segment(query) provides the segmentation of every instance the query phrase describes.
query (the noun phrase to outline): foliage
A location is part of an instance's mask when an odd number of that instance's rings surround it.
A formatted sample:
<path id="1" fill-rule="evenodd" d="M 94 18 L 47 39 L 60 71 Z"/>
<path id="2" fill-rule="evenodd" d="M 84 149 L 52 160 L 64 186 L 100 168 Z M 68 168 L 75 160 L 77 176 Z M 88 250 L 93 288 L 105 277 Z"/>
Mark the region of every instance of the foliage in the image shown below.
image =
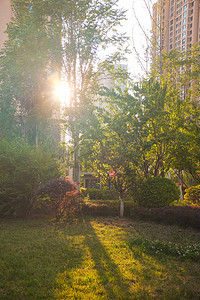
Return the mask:
<path id="1" fill-rule="evenodd" d="M 90 188 L 86 189 L 86 193 L 88 197 L 89 195 L 89 199 L 94 200 L 112 200 L 117 199 L 116 191 L 112 190 L 96 189 L 88 189 Z"/>
<path id="2" fill-rule="evenodd" d="M 135 239 L 137 240 L 132 240 L 128 241 L 128 243 L 131 248 L 135 246 L 140 246 L 144 252 L 158 256 L 161 255 L 168 255 L 176 257 L 179 257 L 185 260 L 190 259 L 197 261 L 200 259 L 200 243 L 199 243 L 184 245 L 175 244 L 170 242 L 158 241 L 150 241 L 146 239 Z"/>
<path id="3" fill-rule="evenodd" d="M 49 127 L 54 125 L 49 122 L 48 118 L 52 116 L 52 110 L 57 108 L 53 91 L 54 87 L 48 75 L 51 64 L 55 63 L 51 45 L 52 41 L 49 32 L 51 27 L 48 21 L 48 11 L 45 7 L 45 1 L 42 3 L 36 2 L 31 4 L 29 1 L 20 1 L 16 0 L 12 2 L 12 8 L 15 16 L 10 23 L 7 30 L 9 39 L 5 42 L 5 47 L 2 51 L 0 60 L 1 72 L 0 83 L 1 81 L 1 94 L 0 101 L 4 108 L 3 112 L 7 114 L 12 121 L 8 128 L 15 123 L 15 131 L 16 135 L 24 138 L 31 144 L 41 143 L 41 141 L 37 141 L 38 137 L 43 138 Z M 5 125 L 2 128 L 2 134 L 5 138 L 6 130 Z M 40 136 L 40 131 L 42 131 L 43 136 Z M 8 112 L 9 105 L 12 106 Z M 57 36 L 57 44 L 58 42 L 59 38 Z"/>
<path id="4" fill-rule="evenodd" d="M 186 193 L 184 197 L 184 199 L 188 205 L 195 205 L 200 206 L 200 185 L 196 185 L 198 186 L 193 186 L 187 189 L 186 188 Z"/>
<path id="5" fill-rule="evenodd" d="M 37 190 L 35 194 L 36 200 L 34 204 L 35 207 L 45 207 L 50 208 L 53 212 L 56 222 L 65 220 L 73 217 L 74 213 L 78 210 L 79 206 L 79 194 L 76 185 L 68 179 L 64 177 L 52 179 L 45 184 L 40 186 Z"/>
<path id="6" fill-rule="evenodd" d="M 179 195 L 179 191 L 175 184 L 170 180 L 166 178 L 159 177 L 155 177 L 153 178 L 149 178 L 140 183 L 141 184 L 136 196 L 137 201 L 140 206 L 149 207 L 158 207 L 169 206 L 169 204 L 178 199 Z"/>
<path id="7" fill-rule="evenodd" d="M 51 154 L 40 149 L 35 150 L 35 149 L 29 146 L 21 140 L 10 142 L 3 140 L 0 143 L 0 184 L 1 188 L 0 193 L 0 216 L 26 216 L 30 210 L 31 206 L 31 200 L 34 191 L 40 184 L 45 182 L 51 178 L 59 175 L 57 161 Z"/>
<path id="8" fill-rule="evenodd" d="M 129 212 L 129 216 L 134 219 L 151 222 L 154 222 L 169 225 L 176 225 L 184 228 L 189 227 L 199 230 L 200 230 L 200 209 L 198 208 L 192 207 L 172 206 L 170 207 L 152 208 L 139 207 L 133 206 Z"/>
<path id="9" fill-rule="evenodd" d="M 84 136 L 86 138 L 82 144 L 91 152 L 89 156 L 93 167 L 99 174 L 102 178 L 107 179 L 107 174 L 111 172 L 116 172 L 117 177 L 112 179 L 112 183 L 120 183 L 121 189 L 125 191 L 131 188 L 136 184 L 137 178 L 144 175 L 163 176 L 168 170 L 168 165 L 166 164 L 167 150 L 167 146 L 170 140 L 171 128 L 169 124 L 169 114 L 165 108 L 169 100 L 167 92 L 167 86 L 163 86 L 152 78 L 144 80 L 137 84 L 131 83 L 132 94 L 128 93 L 127 89 L 123 90 L 102 92 L 100 96 L 102 103 L 107 103 L 108 108 L 100 108 L 96 113 L 96 121 L 93 125 L 93 132 L 90 128 Z M 88 160 L 88 151 L 87 153 L 87 162 Z"/>

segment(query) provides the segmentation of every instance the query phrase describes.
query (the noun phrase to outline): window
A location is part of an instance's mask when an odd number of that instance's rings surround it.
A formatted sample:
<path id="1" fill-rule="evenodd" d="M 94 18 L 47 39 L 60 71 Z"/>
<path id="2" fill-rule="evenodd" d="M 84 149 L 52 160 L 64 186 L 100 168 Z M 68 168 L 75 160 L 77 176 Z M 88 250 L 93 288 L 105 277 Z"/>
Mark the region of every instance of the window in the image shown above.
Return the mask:
<path id="1" fill-rule="evenodd" d="M 170 37 L 174 36 L 173 35 L 173 32 L 170 32 Z"/>
<path id="2" fill-rule="evenodd" d="M 185 31 L 186 30 L 186 26 L 185 24 L 182 28 L 182 31 Z"/>
<path id="3" fill-rule="evenodd" d="M 187 16 L 187 12 L 184 12 L 183 15 L 183 17 L 186 17 Z"/>
<path id="4" fill-rule="evenodd" d="M 172 49 L 172 44 L 170 44 L 170 49 Z"/>
<path id="5" fill-rule="evenodd" d="M 170 31 L 174 30 L 173 29 L 173 26 L 170 26 Z"/>
<path id="6" fill-rule="evenodd" d="M 189 12 L 192 14 L 193 14 L 193 9 Z"/>
<path id="7" fill-rule="evenodd" d="M 182 35 L 182 37 L 185 37 L 186 36 L 186 32 L 183 32 Z"/>
<path id="8" fill-rule="evenodd" d="M 182 41 L 182 45 L 186 44 L 185 43 L 185 37 Z"/>
<path id="9" fill-rule="evenodd" d="M 183 8 L 183 10 L 184 12 L 187 8 L 187 4 L 185 4 Z"/>
<path id="10" fill-rule="evenodd" d="M 192 2 L 191 5 L 192 8 L 194 6 L 194 2 Z"/>
<path id="11" fill-rule="evenodd" d="M 171 20 L 170 23 L 170 25 L 173 25 L 173 20 Z"/>
<path id="12" fill-rule="evenodd" d="M 186 24 L 186 18 L 183 19 L 183 24 Z"/>

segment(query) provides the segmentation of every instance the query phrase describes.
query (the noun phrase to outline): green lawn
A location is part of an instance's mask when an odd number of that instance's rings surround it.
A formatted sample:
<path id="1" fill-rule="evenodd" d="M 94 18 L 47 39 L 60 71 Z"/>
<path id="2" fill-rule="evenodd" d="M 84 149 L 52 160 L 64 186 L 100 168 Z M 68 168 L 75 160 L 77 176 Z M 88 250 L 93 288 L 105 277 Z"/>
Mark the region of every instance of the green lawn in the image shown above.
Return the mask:
<path id="1" fill-rule="evenodd" d="M 61 226 L 57 226 L 46 220 L 9 220 L 0 222 L 0 245 L 1 249 L 0 264 L 0 299 L 7 300 L 17 299 L 21 300 L 42 299 L 145 299 L 200 299 L 200 261 L 197 250 L 193 250 L 197 255 L 189 259 L 187 255 L 189 246 L 200 244 L 200 233 L 187 229 L 181 229 L 177 227 L 146 223 L 136 222 L 126 219 L 122 220 L 115 218 L 99 218 L 93 219 L 85 218 L 79 220 L 75 223 Z M 153 246 L 161 240 L 165 245 L 171 245 L 183 249 L 181 254 L 151 247 L 147 248 L 146 244 Z"/>

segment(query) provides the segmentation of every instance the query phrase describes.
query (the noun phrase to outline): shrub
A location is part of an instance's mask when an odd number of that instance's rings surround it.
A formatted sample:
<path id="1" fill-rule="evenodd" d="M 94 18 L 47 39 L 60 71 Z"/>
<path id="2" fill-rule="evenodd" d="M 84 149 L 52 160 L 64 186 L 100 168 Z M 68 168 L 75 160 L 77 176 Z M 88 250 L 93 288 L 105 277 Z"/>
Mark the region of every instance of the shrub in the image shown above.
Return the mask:
<path id="1" fill-rule="evenodd" d="M 140 206 L 149 207 L 162 207 L 167 206 L 171 203 L 179 198 L 179 191 L 175 184 L 170 180 L 166 178 L 156 177 L 152 178 L 149 178 L 141 183 L 140 187 L 137 192 L 136 197 L 137 201 Z"/>
<path id="2" fill-rule="evenodd" d="M 82 206 L 82 213 L 86 215 L 95 216 L 103 216 L 103 217 L 107 216 L 118 217 L 120 214 L 120 204 L 119 200 L 117 201 L 100 200 L 102 201 L 97 200 L 99 201 L 89 201 L 85 202 Z M 130 213 L 134 205 L 134 204 L 129 202 L 125 202 L 125 206 L 124 215 L 125 217 L 129 217 L 131 213 Z"/>
<path id="3" fill-rule="evenodd" d="M 186 193 L 184 199 L 187 204 L 190 205 L 200 206 L 200 185 L 196 185 L 198 186 L 193 186 L 187 189 L 186 188 Z"/>
<path id="4" fill-rule="evenodd" d="M 200 230 L 200 210 L 199 208 L 191 207 L 172 206 L 172 207 L 151 208 L 141 207 L 132 207 L 131 211 L 130 212 L 130 217 L 134 219 L 146 221 L 151 221 L 168 225 L 176 225 L 182 227 L 191 227 Z"/>
<path id="5" fill-rule="evenodd" d="M 76 185 L 66 178 L 62 177 L 60 178 L 52 179 L 43 185 L 38 188 L 35 194 L 35 199 L 34 207 L 46 208 L 53 212 L 56 222 L 68 219 L 73 216 L 79 207 L 79 194 Z"/>
<path id="6" fill-rule="evenodd" d="M 31 199 L 34 192 L 40 184 L 45 182 L 53 177 L 59 176 L 57 160 L 51 156 L 52 155 L 39 149 L 36 150 L 23 142 L 22 140 L 10 142 L 3 140 L 0 143 L 0 184 L 1 188 L 0 193 L 0 216 L 11 216 L 22 217 L 27 215 L 31 207 Z"/>
<path id="7" fill-rule="evenodd" d="M 86 193 L 89 198 L 89 199 L 94 200 L 113 200 L 118 198 L 116 192 L 114 190 L 110 190 L 94 189 L 86 189 Z"/>

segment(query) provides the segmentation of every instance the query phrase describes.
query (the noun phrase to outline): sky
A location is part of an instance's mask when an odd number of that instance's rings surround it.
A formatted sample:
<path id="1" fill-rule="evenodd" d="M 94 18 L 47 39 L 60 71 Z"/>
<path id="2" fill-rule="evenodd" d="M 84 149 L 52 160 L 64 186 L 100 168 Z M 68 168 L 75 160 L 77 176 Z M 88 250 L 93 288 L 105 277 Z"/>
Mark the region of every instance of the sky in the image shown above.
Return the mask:
<path id="1" fill-rule="evenodd" d="M 125 8 L 127 11 L 127 21 L 123 21 L 123 30 L 127 32 L 127 33 L 130 38 L 130 46 L 131 54 L 127 56 L 128 60 L 128 69 L 130 73 L 134 76 L 138 77 L 145 74 L 138 62 L 136 53 L 134 47 L 135 45 L 136 50 L 139 54 L 141 58 L 145 58 L 144 54 L 147 46 L 145 36 L 141 28 L 142 27 L 146 33 L 150 35 L 151 27 L 151 22 L 150 15 L 146 7 L 144 0 L 119 0 L 119 6 Z M 148 68 L 150 66 L 143 60 L 143 66 Z M 146 0 L 146 3 L 153 3 L 157 1 Z M 138 18 L 138 20 L 137 19 L 134 14 L 134 10 Z M 137 23 L 139 19 L 140 24 Z M 149 58 L 148 61 L 149 64 Z"/>

